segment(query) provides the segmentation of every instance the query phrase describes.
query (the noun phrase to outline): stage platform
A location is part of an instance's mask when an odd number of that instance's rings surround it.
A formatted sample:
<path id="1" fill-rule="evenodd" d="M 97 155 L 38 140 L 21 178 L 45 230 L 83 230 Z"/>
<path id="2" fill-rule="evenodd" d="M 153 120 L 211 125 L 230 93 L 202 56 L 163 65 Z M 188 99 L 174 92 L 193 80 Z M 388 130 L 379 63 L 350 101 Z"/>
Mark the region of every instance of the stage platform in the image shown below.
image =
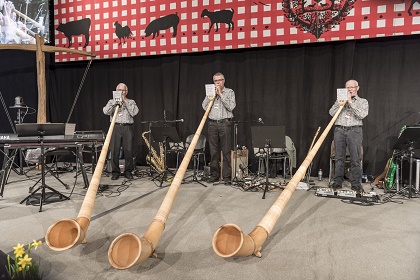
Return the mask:
<path id="1" fill-rule="evenodd" d="M 134 180 L 126 181 L 122 176 L 116 182 L 105 176 L 101 178 L 102 191 L 97 195 L 87 235 L 87 243 L 62 252 L 53 251 L 45 243 L 30 254 L 34 261 L 39 262 L 45 280 L 88 279 L 146 279 L 150 280 L 175 279 L 343 279 L 420 279 L 420 199 L 395 196 L 392 202 L 367 206 L 315 195 L 316 187 L 326 187 L 327 177 L 322 181 L 314 179 L 315 187 L 308 190 L 297 188 L 269 237 L 263 245 L 261 259 L 254 256 L 226 260 L 216 255 L 212 248 L 212 238 L 217 229 L 225 223 L 235 223 L 246 233 L 251 232 L 279 196 L 282 190 L 278 189 L 267 192 L 266 199 L 262 199 L 262 190 L 248 191 L 236 186 L 206 184 L 206 188 L 196 182 L 181 184 L 156 251 L 158 258 L 149 258 L 137 266 L 124 270 L 116 270 L 109 264 L 107 253 L 110 244 L 114 238 L 122 233 L 129 232 L 143 236 L 156 214 L 171 183 L 165 181 L 161 188 L 146 175 L 147 167 L 138 169 Z M 45 204 L 41 213 L 37 205 L 19 204 L 28 194 L 28 189 L 38 177 L 27 178 L 12 172 L 0 201 L 0 250 L 8 254 L 13 254 L 13 247 L 20 243 L 26 244 L 35 240 L 43 240 L 48 227 L 58 220 L 65 218 L 76 219 L 86 191 L 82 180 L 79 176 L 72 193 L 75 172 L 60 173 L 60 178 L 71 186 L 67 190 L 51 176 L 47 176 L 46 184 L 69 196 L 70 200 Z M 31 176 L 40 172 L 35 169 L 27 174 Z M 370 184 L 364 184 L 365 191 L 370 191 Z M 349 190 L 349 183 L 345 182 L 344 188 Z M 383 190 L 374 188 L 381 195 Z"/>

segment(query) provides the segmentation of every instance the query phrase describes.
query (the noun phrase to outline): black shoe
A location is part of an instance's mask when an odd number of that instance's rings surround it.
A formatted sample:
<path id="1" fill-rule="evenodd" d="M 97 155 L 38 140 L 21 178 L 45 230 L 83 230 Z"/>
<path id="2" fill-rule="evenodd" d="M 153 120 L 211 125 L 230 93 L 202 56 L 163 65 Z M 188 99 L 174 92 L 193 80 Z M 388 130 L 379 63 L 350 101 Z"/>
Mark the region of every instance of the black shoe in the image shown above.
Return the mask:
<path id="1" fill-rule="evenodd" d="M 111 178 L 111 180 L 118 180 L 119 179 L 119 175 L 117 174 L 113 174 Z"/>
<path id="2" fill-rule="evenodd" d="M 125 178 L 129 180 L 132 180 L 133 178 L 133 174 L 132 176 L 131 172 L 125 172 L 124 175 Z"/>
<path id="3" fill-rule="evenodd" d="M 335 190 L 343 188 L 341 187 L 343 186 L 334 183 L 331 187 L 331 188 Z"/>
<path id="4" fill-rule="evenodd" d="M 224 178 L 224 184 L 227 185 L 231 185 L 231 183 L 230 178 Z"/>
<path id="5" fill-rule="evenodd" d="M 351 189 L 355 191 L 360 194 L 364 192 L 364 190 L 362 186 L 351 186 Z"/>
<path id="6" fill-rule="evenodd" d="M 219 182 L 218 181 L 219 179 L 215 177 L 211 177 L 206 181 L 209 183 Z"/>

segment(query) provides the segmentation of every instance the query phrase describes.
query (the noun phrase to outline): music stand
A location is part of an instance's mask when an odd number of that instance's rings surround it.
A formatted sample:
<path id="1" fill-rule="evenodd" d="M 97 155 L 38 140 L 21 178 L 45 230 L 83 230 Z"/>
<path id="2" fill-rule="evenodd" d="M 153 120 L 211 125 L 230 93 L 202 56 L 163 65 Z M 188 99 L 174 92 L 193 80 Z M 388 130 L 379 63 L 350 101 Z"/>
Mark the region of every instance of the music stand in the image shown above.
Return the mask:
<path id="1" fill-rule="evenodd" d="M 264 147 L 265 154 L 266 168 L 265 172 L 266 178 L 265 182 L 257 184 L 254 188 L 264 184 L 264 193 L 262 199 L 265 199 L 265 195 L 269 185 L 275 188 L 282 188 L 274 183 L 269 182 L 268 176 L 269 170 L 269 164 L 271 149 L 276 148 L 285 148 L 285 126 L 251 126 L 252 143 L 254 148 L 260 148 Z"/>
<path id="2" fill-rule="evenodd" d="M 160 177 L 160 187 L 162 187 L 163 179 L 164 181 L 167 177 L 167 173 L 171 173 L 174 177 L 176 175 L 168 169 L 167 166 L 167 145 L 168 141 L 175 142 L 180 142 L 180 139 L 177 132 L 176 127 L 172 126 L 165 126 L 163 127 L 151 127 L 151 133 L 155 142 L 163 142 L 164 148 L 164 164 L 163 171 L 152 179 L 153 180 Z"/>
<path id="3" fill-rule="evenodd" d="M 412 170 L 414 149 L 420 149 L 420 126 L 409 126 L 405 128 L 405 129 L 399 137 L 392 150 L 406 150 L 409 154 L 409 184 L 405 187 L 400 190 L 396 193 L 394 195 L 398 194 L 402 194 L 408 190 L 408 197 L 412 199 L 412 190 L 417 194 L 419 194 L 417 190 L 413 187 L 412 182 Z"/>
<path id="4" fill-rule="evenodd" d="M 41 170 L 41 186 L 40 186 L 24 199 L 20 202 L 21 204 L 26 201 L 28 202 L 30 198 L 34 196 L 34 194 L 41 190 L 41 195 L 39 199 L 40 205 L 39 212 L 42 212 L 43 203 L 47 203 L 46 199 L 46 194 L 45 189 L 49 189 L 55 194 L 59 195 L 61 201 L 63 198 L 69 200 L 70 198 L 61 193 L 45 184 L 45 175 L 44 148 L 43 141 L 44 136 L 64 135 L 65 129 L 65 123 L 27 123 L 25 124 L 16 124 L 16 130 L 19 137 L 26 136 L 38 136 L 38 140 L 40 144 L 41 152 L 40 160 Z M 31 188 L 34 188 L 37 183 Z"/>
<path id="5" fill-rule="evenodd" d="M 207 187 L 206 185 L 199 181 L 197 175 L 198 171 L 198 167 L 197 164 L 199 161 L 199 156 L 197 153 L 193 152 L 193 174 L 183 179 L 184 180 L 185 180 L 191 177 L 192 178 L 189 182 L 185 182 L 185 183 L 196 182 L 203 186 L 203 187 Z M 200 135 L 198 141 L 198 142 L 203 141 L 202 139 L 203 135 Z M 186 142 L 187 145 L 188 143 L 188 148 L 191 143 Z M 193 138 L 192 138 L 190 142 L 191 142 Z M 188 141 L 188 138 L 187 139 Z"/>

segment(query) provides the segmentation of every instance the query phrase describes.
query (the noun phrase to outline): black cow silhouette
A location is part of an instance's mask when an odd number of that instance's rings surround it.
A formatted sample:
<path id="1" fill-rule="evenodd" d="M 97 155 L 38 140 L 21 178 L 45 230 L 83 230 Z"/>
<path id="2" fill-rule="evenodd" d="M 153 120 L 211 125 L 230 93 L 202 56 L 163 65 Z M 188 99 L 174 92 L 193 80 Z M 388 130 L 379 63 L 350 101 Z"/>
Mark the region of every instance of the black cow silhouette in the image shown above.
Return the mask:
<path id="1" fill-rule="evenodd" d="M 84 47 L 86 47 L 89 43 L 90 36 L 89 31 L 91 23 L 91 22 L 90 18 L 86 18 L 80 20 L 72 21 L 67 23 L 61 24 L 56 28 L 56 30 L 62 32 L 67 38 L 69 40 L 68 47 L 72 46 L 72 36 L 83 35 L 85 36 L 85 43 Z"/>
<path id="2" fill-rule="evenodd" d="M 234 10 L 233 9 L 229 10 L 224 10 L 213 12 L 211 12 L 206 9 L 204 9 L 201 14 L 201 18 L 203 18 L 206 16 L 210 18 L 211 22 L 210 29 L 209 27 L 208 34 L 212 28 L 215 23 L 216 27 L 216 32 L 218 32 L 218 24 L 220 23 L 224 23 L 228 24 L 228 28 L 227 32 L 229 32 L 232 25 L 232 30 L 234 30 L 234 23 L 232 20 L 234 12 Z"/>
<path id="3" fill-rule="evenodd" d="M 130 27 L 126 26 L 122 27 L 122 25 L 118 23 L 118 21 L 117 20 L 114 24 L 115 28 L 115 33 L 116 35 L 119 39 L 119 43 L 121 46 L 121 39 L 123 39 L 124 45 L 126 42 L 126 38 L 132 38 L 132 33 Z"/>
<path id="4" fill-rule="evenodd" d="M 176 14 L 171 14 L 154 20 L 149 23 L 145 30 L 145 36 L 147 37 L 153 34 L 152 40 L 153 39 L 154 39 L 156 35 L 159 35 L 159 31 L 161 30 L 165 30 L 171 27 L 173 28 L 173 37 L 177 37 L 177 28 L 180 20 L 178 15 Z"/>
<path id="5" fill-rule="evenodd" d="M 412 15 L 412 13 L 411 13 L 413 6 L 416 2 L 420 4 L 420 0 L 412 0 L 408 10 L 408 13 L 411 17 Z"/>

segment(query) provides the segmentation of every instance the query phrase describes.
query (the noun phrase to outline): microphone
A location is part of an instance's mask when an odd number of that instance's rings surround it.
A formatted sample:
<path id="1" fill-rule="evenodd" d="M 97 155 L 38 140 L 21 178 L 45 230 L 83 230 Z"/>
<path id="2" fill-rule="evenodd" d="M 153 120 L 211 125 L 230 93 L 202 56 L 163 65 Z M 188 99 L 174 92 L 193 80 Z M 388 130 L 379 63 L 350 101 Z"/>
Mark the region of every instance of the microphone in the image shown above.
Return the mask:
<path id="1" fill-rule="evenodd" d="M 264 123 L 262 119 L 263 118 L 258 118 L 258 120 L 257 121 L 262 124 L 264 124 Z"/>
<path id="2" fill-rule="evenodd" d="M 180 122 L 184 122 L 184 119 L 180 119 Z"/>

